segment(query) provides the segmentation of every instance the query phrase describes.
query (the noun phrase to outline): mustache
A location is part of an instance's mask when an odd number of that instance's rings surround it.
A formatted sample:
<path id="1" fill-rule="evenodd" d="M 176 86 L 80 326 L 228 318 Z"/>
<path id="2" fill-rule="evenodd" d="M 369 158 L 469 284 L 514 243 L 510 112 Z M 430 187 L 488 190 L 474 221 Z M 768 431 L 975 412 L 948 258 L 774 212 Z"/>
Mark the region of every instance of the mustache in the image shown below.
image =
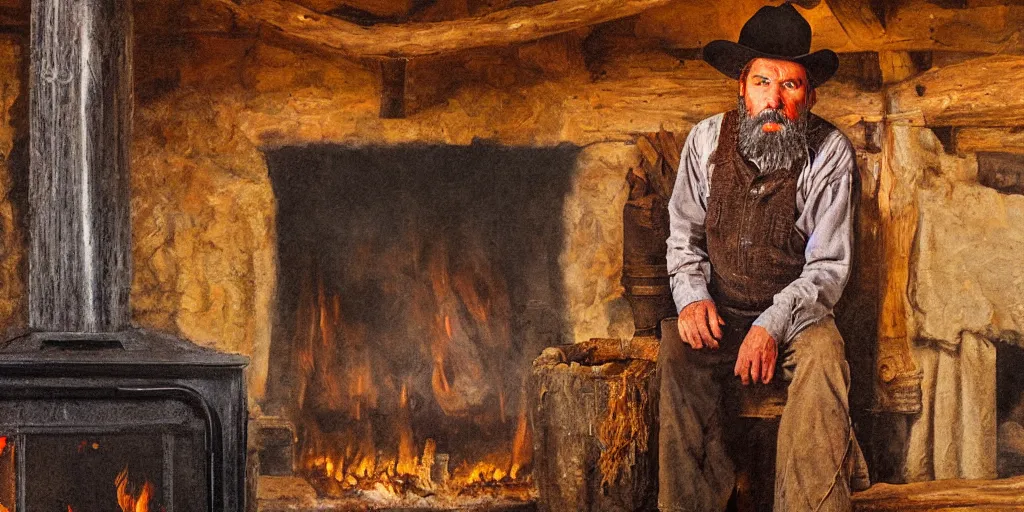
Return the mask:
<path id="1" fill-rule="evenodd" d="M 756 115 L 753 119 L 759 126 L 770 122 L 773 123 L 779 124 L 787 128 L 793 126 L 792 121 L 787 117 L 786 117 L 781 109 L 776 109 L 766 108 Z"/>

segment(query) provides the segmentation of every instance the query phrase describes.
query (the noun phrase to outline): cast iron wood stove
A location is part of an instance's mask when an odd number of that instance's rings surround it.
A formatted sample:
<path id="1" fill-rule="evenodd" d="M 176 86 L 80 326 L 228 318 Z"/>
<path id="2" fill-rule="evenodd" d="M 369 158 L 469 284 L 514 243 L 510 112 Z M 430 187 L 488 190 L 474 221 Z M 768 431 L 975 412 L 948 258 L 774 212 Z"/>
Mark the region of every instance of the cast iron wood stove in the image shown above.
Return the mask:
<path id="1" fill-rule="evenodd" d="M 165 334 L 131 328 L 129 304 L 131 246 L 128 175 L 128 156 L 132 103 L 131 56 L 131 3 L 125 0 L 33 0 L 31 30 L 28 332 L 0 345 L 0 511 L 35 512 L 155 512 L 242 511 L 245 504 L 246 397 L 243 376 L 246 358 L 217 352 Z"/>

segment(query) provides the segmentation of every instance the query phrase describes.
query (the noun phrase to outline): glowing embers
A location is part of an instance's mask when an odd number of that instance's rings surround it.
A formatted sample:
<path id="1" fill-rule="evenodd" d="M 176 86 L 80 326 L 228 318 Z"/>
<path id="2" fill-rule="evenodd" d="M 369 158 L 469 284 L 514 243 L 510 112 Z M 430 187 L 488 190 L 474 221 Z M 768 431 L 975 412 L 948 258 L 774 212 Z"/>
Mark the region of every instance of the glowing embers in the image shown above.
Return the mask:
<path id="1" fill-rule="evenodd" d="M 511 307 L 506 284 L 482 253 L 467 243 L 456 256 L 425 242 L 423 248 L 392 265 L 378 264 L 381 274 L 348 265 L 343 273 L 322 272 L 323 262 L 311 263 L 311 275 L 299 295 L 294 336 L 296 368 L 303 378 L 298 387 L 301 465 L 320 494 L 339 498 L 356 496 L 375 501 L 425 500 L 439 504 L 480 497 L 514 500 L 530 500 L 534 493 L 530 472 L 532 445 L 522 388 L 530 357 L 514 339 Z"/>

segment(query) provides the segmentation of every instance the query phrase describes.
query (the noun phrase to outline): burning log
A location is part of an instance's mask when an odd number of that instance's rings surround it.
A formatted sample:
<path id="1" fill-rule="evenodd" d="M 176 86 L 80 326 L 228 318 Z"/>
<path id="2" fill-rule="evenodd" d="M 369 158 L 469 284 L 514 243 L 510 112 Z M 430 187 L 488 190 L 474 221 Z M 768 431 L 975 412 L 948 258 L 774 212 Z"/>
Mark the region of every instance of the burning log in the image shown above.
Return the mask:
<path id="1" fill-rule="evenodd" d="M 635 338 L 631 341 L 595 339 L 585 343 L 547 349 L 534 362 L 529 389 L 531 421 L 534 439 L 534 477 L 540 490 L 539 510 L 616 511 L 652 509 L 656 496 L 655 448 L 653 428 L 656 424 L 656 389 L 653 385 L 658 345 L 654 338 Z"/>

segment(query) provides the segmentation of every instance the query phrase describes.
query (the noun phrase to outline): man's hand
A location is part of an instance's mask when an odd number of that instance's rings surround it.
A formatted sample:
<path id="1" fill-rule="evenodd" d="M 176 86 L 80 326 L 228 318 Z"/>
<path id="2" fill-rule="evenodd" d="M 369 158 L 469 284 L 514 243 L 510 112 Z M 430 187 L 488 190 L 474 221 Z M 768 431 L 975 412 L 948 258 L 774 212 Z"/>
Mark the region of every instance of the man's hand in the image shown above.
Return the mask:
<path id="1" fill-rule="evenodd" d="M 678 327 L 680 335 L 683 341 L 695 349 L 700 349 L 706 347 L 713 349 L 717 349 L 722 336 L 721 326 L 724 325 L 724 320 L 718 315 L 716 307 L 713 301 L 709 299 L 705 299 L 691 303 L 684 307 L 678 316 Z"/>
<path id="2" fill-rule="evenodd" d="M 740 347 L 735 367 L 734 374 L 740 377 L 744 386 L 754 382 L 769 383 L 773 377 L 777 358 L 777 343 L 762 326 L 752 326 L 745 337 Z"/>

